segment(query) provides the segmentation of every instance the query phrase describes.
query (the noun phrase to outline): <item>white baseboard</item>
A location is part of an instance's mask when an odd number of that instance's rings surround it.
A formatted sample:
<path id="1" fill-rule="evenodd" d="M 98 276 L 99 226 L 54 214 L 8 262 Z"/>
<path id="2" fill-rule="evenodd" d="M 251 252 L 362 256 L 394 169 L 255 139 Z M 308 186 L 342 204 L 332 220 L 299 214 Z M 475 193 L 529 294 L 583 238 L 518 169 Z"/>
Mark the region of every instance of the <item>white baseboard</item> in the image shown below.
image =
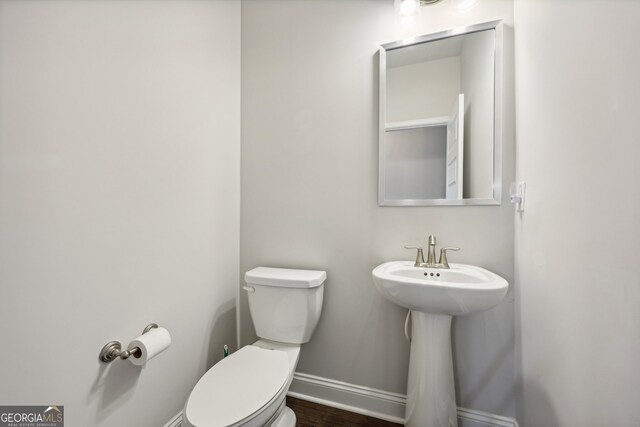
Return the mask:
<path id="1" fill-rule="evenodd" d="M 400 424 L 404 424 L 404 414 L 406 402 L 406 396 L 402 394 L 389 392 L 306 374 L 296 372 L 288 394 L 290 396 L 332 407 L 381 419 Z M 459 427 L 519 427 L 515 419 L 465 408 L 458 407 L 457 411 Z"/>
<path id="2" fill-rule="evenodd" d="M 518 423 L 515 419 L 494 414 L 460 407 L 457 408 L 458 427 L 518 427 Z"/>
<path id="3" fill-rule="evenodd" d="M 403 424 L 406 399 L 405 395 L 380 390 L 302 373 L 296 372 L 289 390 L 288 395 L 294 397 L 320 404 L 370 416 L 392 422 Z"/>
<path id="4" fill-rule="evenodd" d="M 296 372 L 288 394 L 293 397 L 336 408 L 373 417 L 400 424 L 404 424 L 404 414 L 406 402 L 406 395 L 390 392 Z M 519 427 L 515 419 L 475 410 L 457 407 L 458 427 Z M 182 411 L 167 423 L 164 427 L 182 427 Z"/>
<path id="5" fill-rule="evenodd" d="M 182 417 L 183 411 L 181 411 L 173 417 L 164 427 L 182 427 Z"/>

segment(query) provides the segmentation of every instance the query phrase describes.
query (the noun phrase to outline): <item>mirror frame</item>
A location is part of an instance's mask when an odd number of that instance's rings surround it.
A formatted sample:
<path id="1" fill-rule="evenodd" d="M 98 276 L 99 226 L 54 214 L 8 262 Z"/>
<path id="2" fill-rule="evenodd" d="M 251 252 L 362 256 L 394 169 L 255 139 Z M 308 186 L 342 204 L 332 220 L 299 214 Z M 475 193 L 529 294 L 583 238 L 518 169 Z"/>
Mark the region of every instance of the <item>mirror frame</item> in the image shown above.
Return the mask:
<path id="1" fill-rule="evenodd" d="M 474 205 L 500 205 L 502 197 L 502 157 L 503 99 L 503 86 L 504 82 L 503 69 L 503 25 L 502 20 L 497 20 L 406 39 L 384 44 L 379 48 L 379 136 L 378 149 L 379 153 L 378 194 L 378 206 L 451 206 Z M 407 199 L 391 200 L 385 199 L 385 181 L 384 173 L 385 169 L 384 148 L 386 125 L 386 52 L 401 48 L 486 30 L 495 30 L 494 85 L 494 119 L 493 194 L 492 198 L 476 198 L 449 200 L 445 199 Z"/>

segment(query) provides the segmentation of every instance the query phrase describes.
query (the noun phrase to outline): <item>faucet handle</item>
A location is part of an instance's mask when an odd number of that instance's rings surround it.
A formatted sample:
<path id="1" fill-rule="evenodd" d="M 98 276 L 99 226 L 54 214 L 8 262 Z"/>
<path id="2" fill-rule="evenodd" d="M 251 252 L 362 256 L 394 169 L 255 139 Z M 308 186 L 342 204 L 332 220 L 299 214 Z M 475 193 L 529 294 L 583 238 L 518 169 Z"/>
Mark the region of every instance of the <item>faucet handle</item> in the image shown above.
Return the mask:
<path id="1" fill-rule="evenodd" d="M 445 268 L 449 268 L 446 252 L 450 250 L 451 251 L 458 251 L 461 249 L 458 247 L 447 247 L 445 248 L 441 248 L 440 253 L 440 260 L 439 258 L 438 264 L 442 265 Z"/>
<path id="2" fill-rule="evenodd" d="M 424 262 L 423 248 L 418 246 L 409 245 L 405 245 L 404 248 L 407 249 L 416 249 L 417 251 L 416 257 L 415 266 L 418 266 L 420 264 L 424 264 L 425 260 Z"/>

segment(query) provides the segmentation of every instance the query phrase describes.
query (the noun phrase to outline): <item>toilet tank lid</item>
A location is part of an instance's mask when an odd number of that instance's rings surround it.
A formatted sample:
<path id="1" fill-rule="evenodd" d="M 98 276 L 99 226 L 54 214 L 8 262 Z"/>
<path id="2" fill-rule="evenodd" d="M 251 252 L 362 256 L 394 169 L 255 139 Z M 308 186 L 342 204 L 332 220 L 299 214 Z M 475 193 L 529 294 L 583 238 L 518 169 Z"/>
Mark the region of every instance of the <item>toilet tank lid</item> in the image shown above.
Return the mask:
<path id="1" fill-rule="evenodd" d="M 279 268 L 261 267 L 257 267 L 245 273 L 245 280 L 247 284 L 281 287 L 300 288 L 311 288 L 319 286 L 325 281 L 327 276 L 325 271 Z"/>

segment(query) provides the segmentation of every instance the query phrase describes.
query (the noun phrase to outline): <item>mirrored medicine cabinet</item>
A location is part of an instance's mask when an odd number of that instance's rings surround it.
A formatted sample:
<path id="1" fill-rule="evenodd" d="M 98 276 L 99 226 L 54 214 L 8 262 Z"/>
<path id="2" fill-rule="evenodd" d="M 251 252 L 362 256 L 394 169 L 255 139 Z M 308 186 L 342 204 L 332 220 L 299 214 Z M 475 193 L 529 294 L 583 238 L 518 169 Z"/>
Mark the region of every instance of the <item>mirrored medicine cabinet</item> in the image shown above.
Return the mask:
<path id="1" fill-rule="evenodd" d="M 502 58 L 503 32 L 501 20 L 384 44 L 379 51 L 380 90 L 379 95 L 379 164 L 378 201 L 380 206 L 500 205 L 501 199 L 501 142 L 500 122 L 502 103 Z"/>

